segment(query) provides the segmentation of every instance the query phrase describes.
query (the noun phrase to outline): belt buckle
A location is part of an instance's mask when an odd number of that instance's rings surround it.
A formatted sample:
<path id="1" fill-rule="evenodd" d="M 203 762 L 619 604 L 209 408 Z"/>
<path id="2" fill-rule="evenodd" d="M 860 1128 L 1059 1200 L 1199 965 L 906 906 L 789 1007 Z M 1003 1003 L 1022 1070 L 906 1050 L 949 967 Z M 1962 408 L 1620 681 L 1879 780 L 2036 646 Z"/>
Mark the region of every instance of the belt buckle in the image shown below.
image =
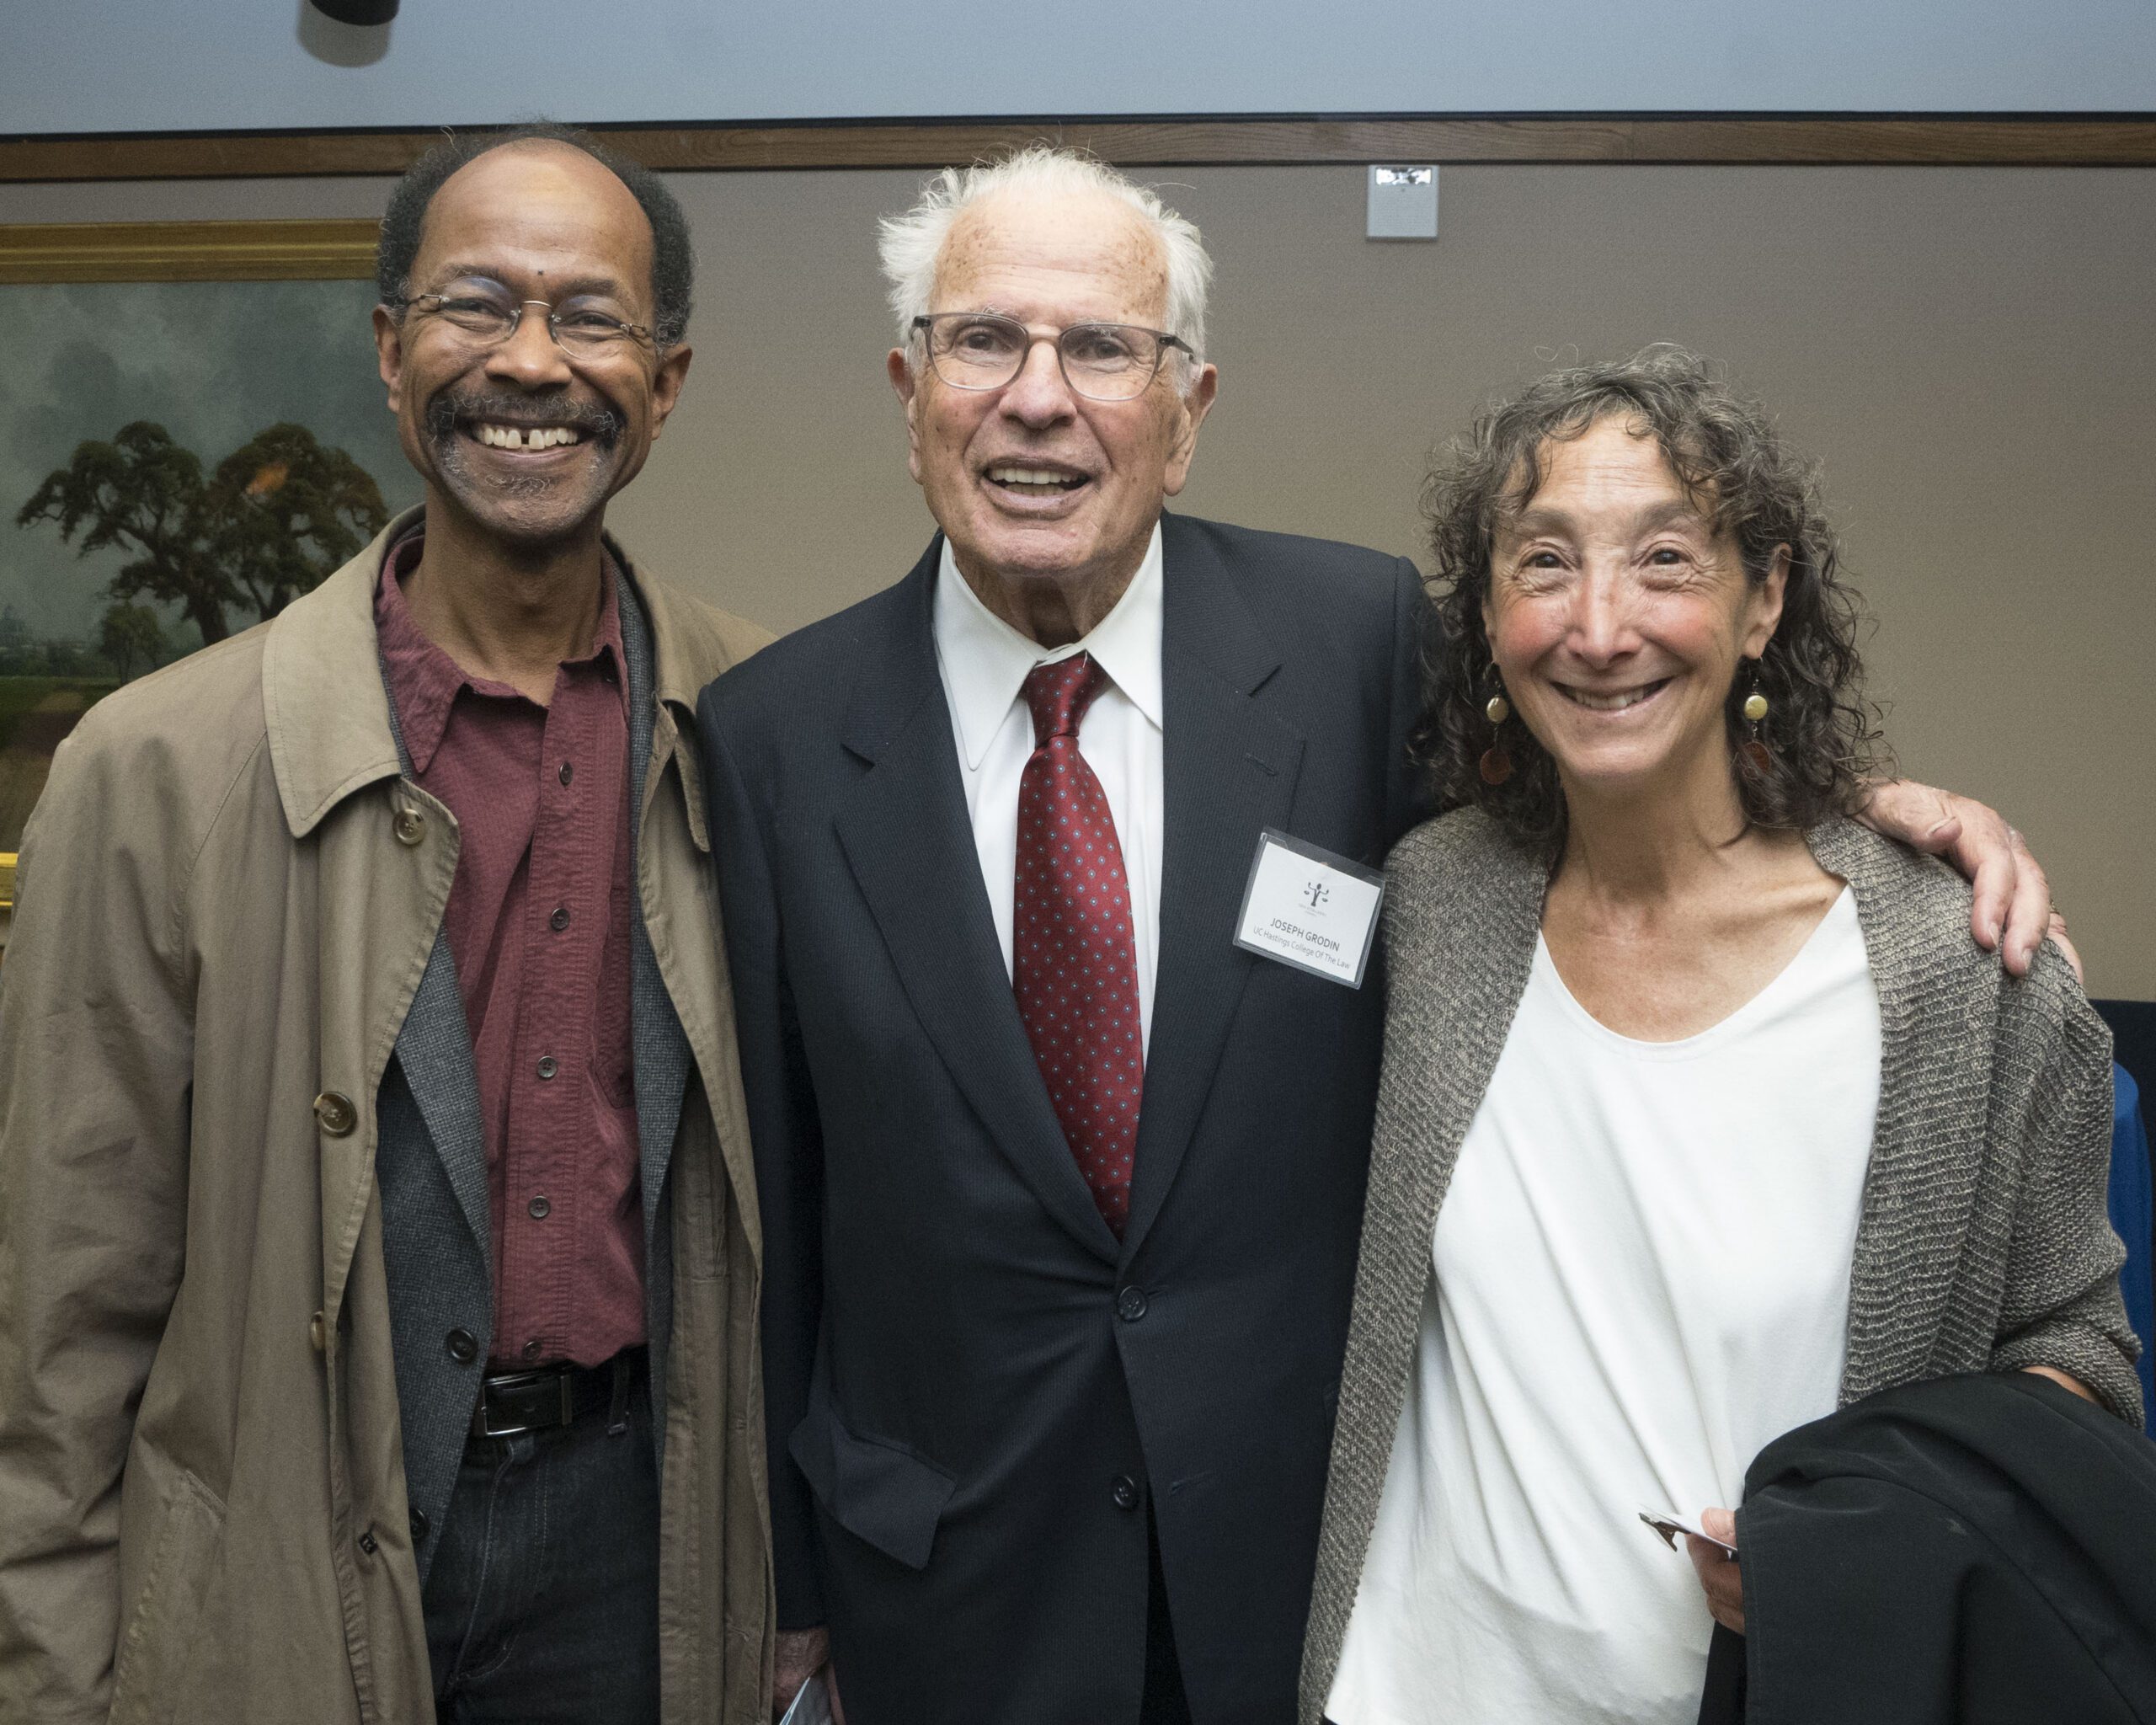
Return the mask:
<path id="1" fill-rule="evenodd" d="M 515 1436 L 550 1425 L 567 1426 L 574 1423 L 574 1402 L 570 1371 L 558 1367 L 536 1371 L 498 1375 L 483 1381 L 481 1395 L 475 1407 L 472 1429 L 474 1435 L 489 1438 Z M 498 1388 L 510 1392 L 533 1388 L 551 1376 L 558 1389 L 559 1416 L 553 1421 L 495 1425 L 491 1419 L 488 1405 L 490 1393 Z"/>

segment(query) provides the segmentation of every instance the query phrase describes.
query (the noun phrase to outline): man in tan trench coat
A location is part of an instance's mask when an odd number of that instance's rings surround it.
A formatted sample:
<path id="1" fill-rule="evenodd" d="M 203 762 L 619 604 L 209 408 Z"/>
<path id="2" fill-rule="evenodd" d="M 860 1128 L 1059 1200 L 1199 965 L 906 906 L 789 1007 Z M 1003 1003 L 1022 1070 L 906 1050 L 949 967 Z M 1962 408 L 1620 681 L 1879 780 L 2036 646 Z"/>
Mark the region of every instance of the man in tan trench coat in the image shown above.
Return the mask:
<path id="1" fill-rule="evenodd" d="M 414 173 L 385 225 L 381 368 L 429 500 L 280 617 L 108 697 L 63 746 L 26 840 L 0 1008 L 0 1719 L 415 1722 L 430 1718 L 750 1721 L 768 1705 L 771 1640 L 755 1316 L 761 1248 L 691 716 L 698 690 L 760 642 L 756 631 L 643 576 L 600 531 L 605 501 L 638 470 L 686 373 L 686 232 L 663 187 L 574 143 L 531 136 L 460 142 Z"/>

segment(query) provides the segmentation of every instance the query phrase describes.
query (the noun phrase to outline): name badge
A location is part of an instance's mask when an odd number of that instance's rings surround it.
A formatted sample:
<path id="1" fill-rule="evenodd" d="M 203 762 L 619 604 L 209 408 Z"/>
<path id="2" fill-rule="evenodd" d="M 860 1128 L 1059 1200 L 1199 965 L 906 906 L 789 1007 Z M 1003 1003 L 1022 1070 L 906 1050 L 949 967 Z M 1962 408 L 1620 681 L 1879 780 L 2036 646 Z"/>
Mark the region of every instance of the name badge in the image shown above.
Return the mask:
<path id="1" fill-rule="evenodd" d="M 1360 986 L 1374 935 L 1385 882 L 1381 873 L 1274 829 L 1262 831 L 1246 886 L 1234 945 L 1353 988 Z"/>

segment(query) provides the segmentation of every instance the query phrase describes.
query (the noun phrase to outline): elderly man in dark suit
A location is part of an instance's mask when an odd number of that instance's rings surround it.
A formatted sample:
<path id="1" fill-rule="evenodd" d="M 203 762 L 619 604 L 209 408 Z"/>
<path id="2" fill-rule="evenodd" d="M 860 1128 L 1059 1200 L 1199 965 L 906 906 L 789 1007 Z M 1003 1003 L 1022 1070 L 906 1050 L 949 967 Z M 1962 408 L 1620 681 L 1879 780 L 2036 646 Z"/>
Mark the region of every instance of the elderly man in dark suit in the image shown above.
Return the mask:
<path id="1" fill-rule="evenodd" d="M 782 1704 L 826 1656 L 854 1725 L 1118 1725 L 1291 1719 L 1353 1275 L 1380 1044 L 1381 991 L 1360 975 L 1373 868 L 1423 809 L 1405 741 L 1417 709 L 1424 606 L 1412 565 L 1375 553 L 1162 515 L 1183 482 L 1218 381 L 1203 351 L 1207 261 L 1195 230 L 1123 176 L 1074 155 L 1038 150 L 937 181 L 883 236 L 902 344 L 888 361 L 938 537 L 899 585 L 768 649 L 708 689 L 699 709 L 766 1244 L 764 1322 Z"/>

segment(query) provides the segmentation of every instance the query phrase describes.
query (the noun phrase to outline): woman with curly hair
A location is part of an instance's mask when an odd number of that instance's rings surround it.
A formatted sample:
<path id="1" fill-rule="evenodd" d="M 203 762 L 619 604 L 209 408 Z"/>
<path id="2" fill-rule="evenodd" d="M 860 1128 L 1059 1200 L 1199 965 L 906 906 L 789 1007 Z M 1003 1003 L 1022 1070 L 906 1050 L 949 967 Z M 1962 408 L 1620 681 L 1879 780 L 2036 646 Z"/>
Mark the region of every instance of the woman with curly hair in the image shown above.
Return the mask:
<path id="1" fill-rule="evenodd" d="M 1748 1463 L 1772 1438 L 1878 1388 L 1962 1371 L 2038 1370 L 2137 1423 L 2140 1411 L 2105 1206 L 2109 1040 L 2057 951 L 2015 980 L 1967 941 L 1969 889 L 1945 868 L 1851 822 L 1877 738 L 1858 682 L 1857 613 L 1808 467 L 1695 356 L 1657 348 L 1625 363 L 1557 371 L 1484 417 L 1441 462 L 1429 488 L 1442 633 L 1422 743 L 1449 814 L 1416 830 L 1390 859 L 1388 1030 L 1358 1275 L 1305 1672 L 1304 1717 L 1357 1725 L 1457 1722 L 1689 1721 L 1698 1706 L 1712 1618 L 1742 1630 L 1742 1562 L 1695 1538 L 1687 1566 L 1640 1525 L 1642 1507 L 1698 1516 L 1727 1541 Z"/>

